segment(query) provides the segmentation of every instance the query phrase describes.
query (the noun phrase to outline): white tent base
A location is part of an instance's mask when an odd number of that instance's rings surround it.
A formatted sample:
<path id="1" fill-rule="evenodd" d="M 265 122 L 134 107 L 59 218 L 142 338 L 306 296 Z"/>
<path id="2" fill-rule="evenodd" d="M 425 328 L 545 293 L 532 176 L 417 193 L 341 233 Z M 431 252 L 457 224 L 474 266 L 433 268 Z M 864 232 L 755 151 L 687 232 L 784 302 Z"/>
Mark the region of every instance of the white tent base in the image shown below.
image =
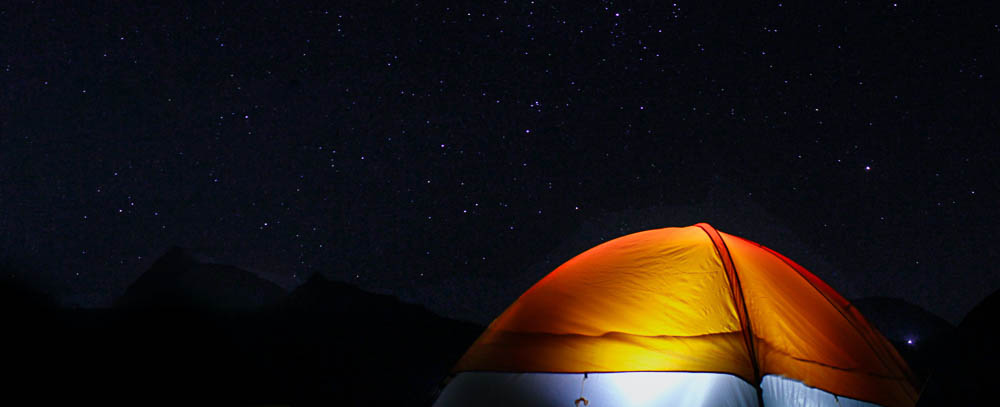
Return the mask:
<path id="1" fill-rule="evenodd" d="M 490 406 L 557 407 L 581 406 L 593 407 L 614 406 L 668 406 L 757 407 L 757 389 L 734 375 L 714 373 L 658 372 L 591 373 L 587 374 L 541 373 L 463 372 L 457 375 L 443 390 L 433 407 Z M 830 393 L 806 386 L 800 382 L 778 376 L 766 376 L 762 383 L 762 396 L 766 407 L 784 406 L 835 407 L 878 407 L 873 404 L 842 397 L 836 397 Z"/>
<path id="2" fill-rule="evenodd" d="M 840 396 L 815 388 L 807 386 L 801 382 L 780 376 L 768 375 L 762 379 L 763 400 L 766 407 L 779 406 L 828 407 L 879 407 L 874 404 Z"/>

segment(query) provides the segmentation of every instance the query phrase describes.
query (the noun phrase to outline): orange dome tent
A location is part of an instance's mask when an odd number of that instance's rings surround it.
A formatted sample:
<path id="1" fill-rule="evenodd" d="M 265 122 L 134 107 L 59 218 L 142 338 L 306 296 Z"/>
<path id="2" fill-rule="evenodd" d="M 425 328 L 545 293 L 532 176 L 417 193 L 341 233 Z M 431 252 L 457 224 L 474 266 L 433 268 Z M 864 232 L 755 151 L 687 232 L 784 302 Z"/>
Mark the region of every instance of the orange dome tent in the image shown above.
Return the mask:
<path id="1" fill-rule="evenodd" d="M 441 407 L 469 405 L 651 405 L 655 404 L 748 406 L 765 405 L 914 406 L 917 396 L 911 373 L 898 353 L 841 295 L 802 267 L 774 251 L 753 242 L 718 231 L 703 222 L 692 227 L 659 229 L 632 234 L 601 244 L 569 260 L 535 284 L 494 321 L 462 357 L 435 405 Z"/>

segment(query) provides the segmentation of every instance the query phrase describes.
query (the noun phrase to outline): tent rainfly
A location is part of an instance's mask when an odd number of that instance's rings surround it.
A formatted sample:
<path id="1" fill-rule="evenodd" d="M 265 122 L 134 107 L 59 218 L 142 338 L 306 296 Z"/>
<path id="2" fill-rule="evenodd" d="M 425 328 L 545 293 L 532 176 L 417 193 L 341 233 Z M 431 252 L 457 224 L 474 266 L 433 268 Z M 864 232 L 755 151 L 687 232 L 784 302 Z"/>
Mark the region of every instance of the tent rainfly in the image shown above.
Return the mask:
<path id="1" fill-rule="evenodd" d="M 917 394 L 912 373 L 890 343 L 844 298 L 807 270 L 775 251 L 701 223 L 690 227 L 650 230 L 607 241 L 571 259 L 536 283 L 489 325 L 458 362 L 434 406 L 641 406 L 664 405 L 691 406 L 869 406 L 908 407 L 916 404 Z"/>

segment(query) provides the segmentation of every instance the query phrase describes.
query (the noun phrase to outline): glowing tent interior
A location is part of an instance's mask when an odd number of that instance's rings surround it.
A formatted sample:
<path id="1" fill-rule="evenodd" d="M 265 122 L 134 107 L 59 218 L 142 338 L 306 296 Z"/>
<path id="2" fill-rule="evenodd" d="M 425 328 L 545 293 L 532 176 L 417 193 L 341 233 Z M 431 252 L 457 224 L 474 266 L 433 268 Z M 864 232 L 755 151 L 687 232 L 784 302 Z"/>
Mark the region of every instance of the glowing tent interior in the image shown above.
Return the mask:
<path id="1" fill-rule="evenodd" d="M 632 234 L 601 244 L 564 263 L 531 287 L 487 328 L 460 360 L 434 406 L 495 405 L 499 406 L 612 405 L 758 406 L 806 405 L 815 406 L 913 406 L 918 398 L 912 374 L 896 350 L 850 303 L 810 272 L 775 251 L 701 223 L 690 227 L 658 229 Z"/>

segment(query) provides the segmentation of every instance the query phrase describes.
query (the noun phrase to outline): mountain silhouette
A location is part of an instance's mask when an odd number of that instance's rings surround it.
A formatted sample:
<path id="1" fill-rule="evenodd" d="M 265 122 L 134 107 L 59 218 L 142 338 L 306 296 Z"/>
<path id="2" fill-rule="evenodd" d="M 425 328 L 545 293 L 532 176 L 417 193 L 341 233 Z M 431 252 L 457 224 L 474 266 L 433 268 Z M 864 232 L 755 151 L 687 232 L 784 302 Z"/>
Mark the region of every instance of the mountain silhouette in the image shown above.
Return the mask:
<path id="1" fill-rule="evenodd" d="M 282 301 L 277 306 L 283 309 L 311 312 L 334 313 L 354 313 L 396 315 L 401 312 L 410 313 L 422 313 L 440 318 L 420 305 L 405 303 L 392 296 L 368 292 L 348 283 L 330 280 L 325 277 L 320 273 L 314 273 L 306 282 L 296 288 Z"/>
<path id="2" fill-rule="evenodd" d="M 54 309 L 56 306 L 50 297 L 22 282 L 9 278 L 0 277 L 0 309 L 2 313 L 17 313 L 34 312 Z"/>
<path id="3" fill-rule="evenodd" d="M 942 318 L 918 306 L 897 298 L 881 297 L 868 297 L 852 300 L 852 305 L 891 342 L 910 367 L 920 383 L 925 383 L 933 369 L 937 355 L 947 344 L 954 331 L 955 327 Z"/>
<path id="4" fill-rule="evenodd" d="M 996 405 L 996 387 L 1000 379 L 997 367 L 1000 363 L 1000 349 L 997 345 L 997 339 L 1000 334 L 1000 291 L 995 291 L 970 311 L 956 329 L 948 344 L 939 353 L 930 379 L 919 401 L 918 406 L 982 405 Z"/>
<path id="5" fill-rule="evenodd" d="M 282 317 L 286 338 L 296 338 L 294 345 L 285 342 L 278 346 L 283 352 L 279 358 L 284 363 L 289 362 L 307 379 L 319 382 L 310 389 L 321 392 L 306 397 L 313 400 L 337 399 L 339 404 L 362 405 L 378 400 L 392 404 L 405 401 L 429 404 L 453 365 L 482 331 L 482 326 L 442 317 L 420 305 L 405 303 L 392 296 L 370 293 L 350 284 L 329 280 L 317 272 L 289 294 L 285 300 L 272 309 Z M 386 394 L 379 389 L 395 388 L 396 394 Z"/>
<path id="6" fill-rule="evenodd" d="M 926 342 L 931 342 L 943 339 L 952 333 L 956 328 L 942 318 L 920 307 L 901 299 L 885 297 L 868 297 L 854 300 L 851 302 L 865 316 L 867 320 L 875 325 L 884 336 L 891 341 L 905 343 L 912 346 L 920 346 Z"/>
<path id="7" fill-rule="evenodd" d="M 392 296 L 367 292 L 350 284 L 330 280 L 317 273 L 291 292 L 238 267 L 213 263 L 189 249 L 170 248 L 107 309 L 60 309 L 49 304 L 42 295 L 22 285 L 0 281 L 0 302 L 7 306 L 8 349 L 4 364 L 18 374 L 9 382 L 10 393 L 29 398 L 40 404 L 61 404 L 60 396 L 80 400 L 101 400 L 105 404 L 155 405 L 171 403 L 226 405 L 430 405 L 456 362 L 484 327 L 439 316 L 420 305 L 406 303 Z"/>
<path id="8" fill-rule="evenodd" d="M 254 309 L 275 304 L 287 294 L 283 288 L 250 272 L 233 266 L 204 262 L 188 250 L 178 247 L 170 247 L 154 264 L 126 289 L 125 293 L 115 301 L 114 308 L 168 308 L 213 309 Z"/>

